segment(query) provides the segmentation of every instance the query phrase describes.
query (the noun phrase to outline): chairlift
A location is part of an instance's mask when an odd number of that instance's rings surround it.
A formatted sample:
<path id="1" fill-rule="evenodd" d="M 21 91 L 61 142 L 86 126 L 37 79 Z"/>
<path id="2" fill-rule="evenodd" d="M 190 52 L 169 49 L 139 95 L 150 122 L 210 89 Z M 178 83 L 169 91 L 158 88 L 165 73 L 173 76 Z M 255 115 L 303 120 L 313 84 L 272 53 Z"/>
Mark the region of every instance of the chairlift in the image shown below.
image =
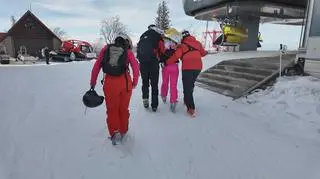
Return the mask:
<path id="1" fill-rule="evenodd" d="M 222 24 L 220 25 L 223 33 L 213 42 L 214 45 L 225 46 L 237 46 L 244 42 L 248 39 L 248 34 L 247 29 L 241 26 L 237 26 L 226 24 Z"/>
<path id="2" fill-rule="evenodd" d="M 236 47 L 237 46 L 246 41 L 247 41 L 248 37 L 248 30 L 242 26 L 238 25 L 236 25 L 236 23 L 231 24 L 229 20 L 229 23 L 228 20 L 224 20 L 225 23 L 220 24 L 220 28 L 222 29 L 222 33 L 213 43 L 213 45 L 226 46 Z M 257 47 L 260 48 L 261 46 L 261 42 L 263 42 L 263 40 L 259 31 L 257 39 L 258 37 Z"/>

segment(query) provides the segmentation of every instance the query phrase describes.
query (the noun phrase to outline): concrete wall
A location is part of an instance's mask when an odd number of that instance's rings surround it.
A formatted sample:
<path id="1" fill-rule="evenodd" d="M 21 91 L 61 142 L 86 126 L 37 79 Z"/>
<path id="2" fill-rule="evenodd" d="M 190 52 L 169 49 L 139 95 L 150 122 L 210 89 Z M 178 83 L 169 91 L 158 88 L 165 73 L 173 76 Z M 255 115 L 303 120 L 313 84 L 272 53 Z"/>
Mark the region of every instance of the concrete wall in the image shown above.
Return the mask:
<path id="1" fill-rule="evenodd" d="M 246 16 L 242 16 L 241 15 L 240 20 L 242 24 L 245 28 L 248 28 L 248 40 L 244 43 L 240 45 L 239 50 L 242 51 L 256 51 L 257 49 L 258 38 L 259 26 L 260 18 L 258 17 Z"/>
<path id="2" fill-rule="evenodd" d="M 61 44 L 61 43 L 57 38 L 53 38 L 53 46 L 54 50 L 58 50 L 60 48 Z"/>
<path id="3" fill-rule="evenodd" d="M 320 78 L 320 61 L 316 60 L 306 60 L 305 63 L 305 72 L 317 78 Z"/>
<path id="4" fill-rule="evenodd" d="M 7 53 L 12 57 L 14 57 L 14 50 L 15 52 L 14 47 L 13 40 L 11 36 L 7 36 L 0 44 L 5 46 L 6 48 Z"/>
<path id="5" fill-rule="evenodd" d="M 305 72 L 315 77 L 320 78 L 320 1 L 318 0 L 310 0 L 309 8 L 313 10 L 309 14 L 309 15 L 307 23 L 311 23 L 306 26 L 311 28 L 310 29 L 308 28 L 307 27 L 304 35 L 307 36 L 307 48 L 306 59 L 304 68 Z"/>
<path id="6" fill-rule="evenodd" d="M 315 36 L 320 36 L 320 2 L 319 0 L 315 0 L 314 3 L 313 9 L 311 22 L 309 35 L 310 37 Z"/>

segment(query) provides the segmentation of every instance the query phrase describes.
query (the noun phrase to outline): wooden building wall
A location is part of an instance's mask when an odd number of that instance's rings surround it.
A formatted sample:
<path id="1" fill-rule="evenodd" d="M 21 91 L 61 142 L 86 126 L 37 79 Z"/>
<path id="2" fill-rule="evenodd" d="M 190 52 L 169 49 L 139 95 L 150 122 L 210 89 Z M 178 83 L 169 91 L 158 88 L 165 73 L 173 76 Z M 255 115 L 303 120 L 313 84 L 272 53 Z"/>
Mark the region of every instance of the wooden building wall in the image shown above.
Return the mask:
<path id="1" fill-rule="evenodd" d="M 32 55 L 33 56 L 37 56 L 42 48 L 46 46 L 50 49 L 54 49 L 54 41 L 53 39 L 55 38 L 49 30 L 45 27 L 37 20 L 30 15 L 23 19 L 17 24 L 14 27 L 10 33 L 13 38 L 13 44 L 15 53 L 14 56 L 16 57 L 21 46 L 26 46 L 27 48 L 28 54 Z"/>

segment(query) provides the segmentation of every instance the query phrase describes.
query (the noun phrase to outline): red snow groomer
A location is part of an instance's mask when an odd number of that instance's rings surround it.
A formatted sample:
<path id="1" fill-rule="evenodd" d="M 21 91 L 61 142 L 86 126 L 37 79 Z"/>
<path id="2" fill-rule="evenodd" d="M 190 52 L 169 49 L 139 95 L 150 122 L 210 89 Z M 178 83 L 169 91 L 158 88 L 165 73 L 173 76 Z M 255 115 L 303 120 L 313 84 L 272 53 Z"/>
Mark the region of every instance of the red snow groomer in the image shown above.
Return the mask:
<path id="1" fill-rule="evenodd" d="M 87 41 L 75 40 L 65 40 L 67 41 L 63 41 L 59 50 L 60 51 L 52 51 L 51 50 L 50 55 L 53 61 L 67 61 L 65 62 L 71 61 L 75 61 L 90 60 L 96 58 L 96 53 L 93 52 L 93 48 L 90 43 L 86 42 Z"/>

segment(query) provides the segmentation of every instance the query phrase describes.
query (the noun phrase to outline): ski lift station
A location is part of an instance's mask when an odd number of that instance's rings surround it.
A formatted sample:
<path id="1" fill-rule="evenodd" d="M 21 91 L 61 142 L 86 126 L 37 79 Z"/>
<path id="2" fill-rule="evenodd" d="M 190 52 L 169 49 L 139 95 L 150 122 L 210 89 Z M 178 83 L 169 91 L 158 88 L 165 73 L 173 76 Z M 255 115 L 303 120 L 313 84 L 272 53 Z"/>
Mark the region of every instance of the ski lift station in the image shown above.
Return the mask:
<path id="1" fill-rule="evenodd" d="M 215 21 L 219 23 L 221 28 L 221 34 L 212 43 L 219 46 L 226 47 L 236 47 L 239 54 L 243 51 L 256 51 L 261 45 L 262 40 L 260 36 L 259 27 L 260 23 L 284 24 L 290 26 L 301 26 L 302 30 L 298 49 L 293 52 L 286 51 L 286 44 L 279 44 L 279 52 L 270 57 L 260 57 L 236 59 L 230 59 L 223 61 L 201 73 L 197 81 L 197 85 L 218 93 L 237 98 L 245 96 L 258 88 L 263 88 L 271 84 L 278 77 L 282 75 L 311 75 L 320 78 L 320 0 L 183 0 L 183 5 L 185 14 L 193 17 L 198 20 L 207 21 Z"/>

